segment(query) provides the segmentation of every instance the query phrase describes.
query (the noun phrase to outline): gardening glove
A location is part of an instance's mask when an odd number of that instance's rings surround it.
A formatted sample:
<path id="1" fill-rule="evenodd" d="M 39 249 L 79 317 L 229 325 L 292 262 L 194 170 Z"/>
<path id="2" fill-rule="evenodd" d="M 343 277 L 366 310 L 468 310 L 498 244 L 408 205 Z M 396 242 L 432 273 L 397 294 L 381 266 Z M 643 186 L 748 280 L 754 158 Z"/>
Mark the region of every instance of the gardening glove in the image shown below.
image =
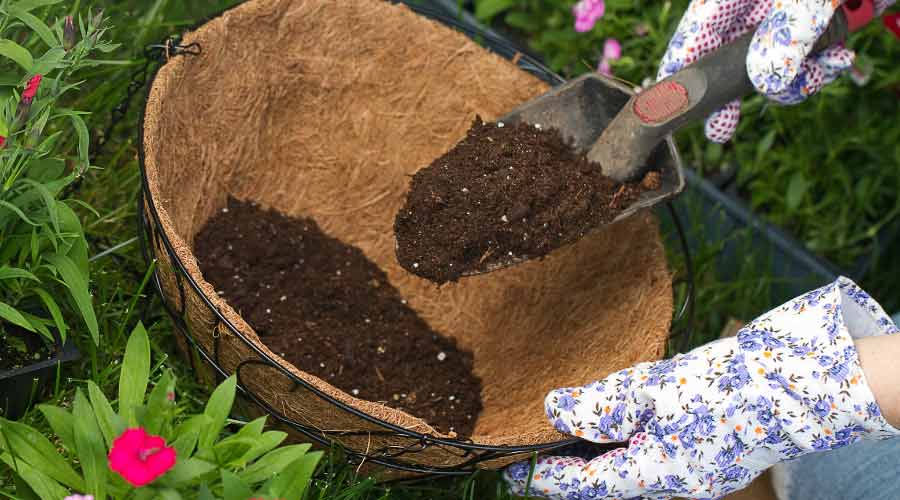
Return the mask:
<path id="1" fill-rule="evenodd" d="M 627 442 L 627 448 L 620 448 L 589 461 L 574 457 L 539 457 L 532 476 L 530 494 L 557 499 L 645 498 L 662 499 L 673 497 L 712 499 L 745 487 L 767 467 L 805 454 L 842 447 L 862 439 L 882 439 L 900 434 L 884 419 L 860 365 L 853 338 L 898 333 L 898 329 L 877 303 L 847 278 L 838 281 L 793 300 L 761 316 L 741 330 L 736 337 L 722 339 L 664 361 L 640 364 L 583 387 L 553 390 L 545 400 L 547 414 L 559 431 L 595 442 Z M 503 473 L 515 494 L 524 494 L 529 479 L 530 461 L 509 466 Z"/>
<path id="2" fill-rule="evenodd" d="M 771 100 L 783 104 L 797 104 L 818 91 L 852 66 L 855 53 L 842 46 L 834 46 L 814 55 L 809 55 L 817 40 L 827 27 L 841 0 L 693 0 L 682 18 L 663 58 L 658 74 L 658 79 L 664 79 L 707 54 L 754 29 L 755 33 L 746 61 L 748 75 L 755 88 Z M 710 140 L 722 143 L 728 141 L 735 132 L 740 114 L 740 102 L 736 100 L 711 115 L 706 122 L 705 133 Z M 895 0 L 873 0 L 875 15 L 879 15 Z"/>

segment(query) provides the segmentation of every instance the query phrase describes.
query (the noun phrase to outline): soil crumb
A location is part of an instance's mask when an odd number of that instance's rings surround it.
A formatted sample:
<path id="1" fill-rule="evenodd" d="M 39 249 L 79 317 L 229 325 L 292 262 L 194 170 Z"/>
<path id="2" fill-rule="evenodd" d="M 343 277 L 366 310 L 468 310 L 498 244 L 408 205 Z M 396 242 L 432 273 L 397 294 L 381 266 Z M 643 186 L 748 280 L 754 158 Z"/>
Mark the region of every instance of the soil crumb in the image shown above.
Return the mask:
<path id="1" fill-rule="evenodd" d="M 644 191 L 658 189 L 660 181 L 658 172 L 650 172 L 641 183 L 621 184 L 603 175 L 600 166 L 589 161 L 571 147 L 556 129 L 542 129 L 539 125 L 486 123 L 477 116 L 466 137 L 452 149 L 413 176 L 405 204 L 395 219 L 398 261 L 410 272 L 439 284 L 457 280 L 465 273 L 492 262 L 541 257 L 560 247 L 575 241 L 600 223 L 610 222 Z"/>
<path id="2" fill-rule="evenodd" d="M 231 198 L 226 208 L 210 220 L 196 238 L 196 252 L 204 277 L 215 286 L 217 291 L 254 328 L 268 348 L 305 372 L 315 375 L 355 397 L 400 409 L 425 420 L 443 432 L 454 432 L 460 436 L 470 436 L 481 407 L 481 380 L 473 374 L 473 354 L 457 347 L 455 340 L 435 332 L 410 308 L 379 267 L 367 259 L 361 251 L 323 233 L 312 218 L 294 218 Z"/>

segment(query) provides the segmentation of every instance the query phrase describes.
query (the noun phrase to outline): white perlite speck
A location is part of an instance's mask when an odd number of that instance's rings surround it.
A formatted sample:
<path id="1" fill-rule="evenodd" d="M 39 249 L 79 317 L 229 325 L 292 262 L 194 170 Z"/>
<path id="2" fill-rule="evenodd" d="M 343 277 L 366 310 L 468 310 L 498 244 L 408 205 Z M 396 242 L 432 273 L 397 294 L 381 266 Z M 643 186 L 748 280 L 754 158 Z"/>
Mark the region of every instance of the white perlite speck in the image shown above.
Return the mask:
<path id="1" fill-rule="evenodd" d="M 506 125 L 502 122 L 498 122 L 497 125 L 498 128 L 502 128 Z"/>
<path id="2" fill-rule="evenodd" d="M 535 126 L 534 127 L 539 130 L 542 128 L 541 125 L 542 124 L 537 123 L 533 125 Z"/>
<path id="3" fill-rule="evenodd" d="M 470 192 L 469 191 L 468 189 L 464 187 L 464 188 L 461 189 L 461 192 L 466 193 Z"/>
<path id="4" fill-rule="evenodd" d="M 280 298 L 280 302 L 281 300 L 282 302 L 286 300 L 288 298 L 284 295 L 283 294 Z"/>
<path id="5" fill-rule="evenodd" d="M 413 263 L 413 267 L 416 268 L 420 267 L 419 266 L 419 263 Z"/>
<path id="6" fill-rule="evenodd" d="M 357 389 L 352 389 L 352 392 L 354 396 L 359 395 L 359 390 Z"/>
<path id="7" fill-rule="evenodd" d="M 267 314 L 271 314 L 271 309 L 267 308 L 266 311 Z"/>
<path id="8" fill-rule="evenodd" d="M 505 215 L 504 214 L 501 218 L 501 219 L 504 223 L 508 223 L 508 217 Z"/>
<path id="9" fill-rule="evenodd" d="M 438 361 L 444 361 L 447 357 L 446 353 L 442 351 L 438 353 L 437 356 Z"/>

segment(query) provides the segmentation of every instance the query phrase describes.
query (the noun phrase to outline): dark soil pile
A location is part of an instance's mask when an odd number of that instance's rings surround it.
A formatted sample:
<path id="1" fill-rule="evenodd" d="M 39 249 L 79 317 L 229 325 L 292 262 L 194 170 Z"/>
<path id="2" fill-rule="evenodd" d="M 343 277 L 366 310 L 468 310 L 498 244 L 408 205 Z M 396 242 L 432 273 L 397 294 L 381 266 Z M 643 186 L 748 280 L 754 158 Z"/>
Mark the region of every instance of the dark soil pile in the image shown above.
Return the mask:
<path id="1" fill-rule="evenodd" d="M 466 137 L 452 149 L 413 177 L 405 205 L 396 216 L 397 257 L 401 265 L 411 272 L 440 284 L 456 280 L 465 273 L 490 263 L 513 259 L 542 257 L 557 248 L 573 242 L 601 223 L 611 221 L 645 190 L 659 189 L 659 174 L 651 171 L 641 183 L 623 185 L 603 175 L 600 166 L 592 163 L 568 145 L 558 131 L 525 124 L 505 126 L 501 123 L 485 123 L 477 117 Z"/>
<path id="2" fill-rule="evenodd" d="M 481 407 L 481 382 L 473 373 L 473 354 L 459 349 L 454 340 L 431 330 L 388 281 L 385 273 L 359 250 L 323 233 L 313 219 L 291 217 L 248 203 L 230 199 L 226 209 L 211 219 L 196 237 L 195 252 L 204 276 L 256 331 L 268 348 L 301 370 L 317 376 L 356 397 L 401 409 L 426 420 L 440 430 L 469 436 Z"/>

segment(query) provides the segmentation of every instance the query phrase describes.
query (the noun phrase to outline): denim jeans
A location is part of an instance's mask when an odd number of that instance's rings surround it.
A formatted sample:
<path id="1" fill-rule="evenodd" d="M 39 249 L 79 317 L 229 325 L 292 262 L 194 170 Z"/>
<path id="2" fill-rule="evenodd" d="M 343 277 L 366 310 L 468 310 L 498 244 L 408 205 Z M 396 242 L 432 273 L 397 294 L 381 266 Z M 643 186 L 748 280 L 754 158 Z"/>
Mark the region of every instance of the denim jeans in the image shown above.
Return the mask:
<path id="1" fill-rule="evenodd" d="M 796 460 L 779 464 L 772 469 L 772 483 L 778 500 L 900 500 L 900 437 L 883 441 L 870 441 L 862 442 L 829 452 L 806 455 Z"/>

